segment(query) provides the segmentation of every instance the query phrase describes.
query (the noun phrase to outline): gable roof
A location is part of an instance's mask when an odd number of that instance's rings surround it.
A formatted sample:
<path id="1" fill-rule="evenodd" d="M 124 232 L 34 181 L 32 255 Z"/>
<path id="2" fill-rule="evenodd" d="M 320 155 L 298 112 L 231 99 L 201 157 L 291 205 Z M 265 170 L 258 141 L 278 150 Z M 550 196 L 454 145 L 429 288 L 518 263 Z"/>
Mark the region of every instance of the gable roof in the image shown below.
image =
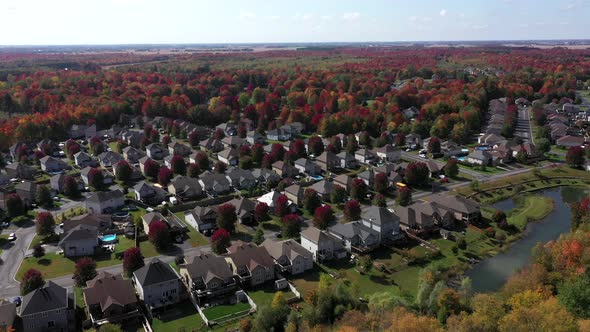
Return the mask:
<path id="1" fill-rule="evenodd" d="M 213 279 L 216 278 L 226 281 L 225 280 L 233 277 L 233 273 L 228 263 L 224 257 L 217 256 L 211 253 L 202 253 L 200 252 L 195 255 L 190 256 L 186 259 L 187 263 L 182 265 L 181 267 L 186 269 L 192 280 L 199 278 L 206 284 Z"/>
<path id="2" fill-rule="evenodd" d="M 64 235 L 57 245 L 61 246 L 68 241 L 87 240 L 98 240 L 98 231 L 97 227 L 81 224 L 79 224 Z"/>
<path id="3" fill-rule="evenodd" d="M 168 281 L 178 280 L 178 277 L 174 270 L 171 268 L 169 264 L 166 264 L 159 260 L 160 259 L 155 258 L 143 267 L 137 270 L 133 273 L 138 283 L 144 286 L 148 286 Z"/>
<path id="4" fill-rule="evenodd" d="M 438 194 L 433 196 L 432 201 L 435 202 L 445 208 L 449 208 L 460 212 L 469 214 L 478 212 L 480 211 L 479 204 L 471 200 L 461 196 L 455 195 L 448 195 Z"/>
<path id="5" fill-rule="evenodd" d="M 395 223 L 399 224 L 399 217 L 386 207 L 371 206 L 361 214 L 361 218 L 365 220 L 370 221 L 378 225 L 382 225 L 391 223 Z"/>
<path id="6" fill-rule="evenodd" d="M 303 237 L 309 240 L 313 243 L 318 244 L 325 241 L 338 241 L 334 237 L 325 231 L 323 231 L 313 226 L 311 226 L 304 229 L 301 233 L 301 237 Z"/>
<path id="7" fill-rule="evenodd" d="M 236 266 L 246 266 L 252 272 L 257 266 L 261 266 L 266 269 L 270 269 L 274 268 L 274 262 L 272 258 L 265 247 L 259 247 L 252 243 L 246 243 L 238 240 L 227 249 L 229 258 L 233 261 Z"/>
<path id="8" fill-rule="evenodd" d="M 87 305 L 99 304 L 103 312 L 112 305 L 124 306 L 138 302 L 133 285 L 130 280 L 124 279 L 120 274 L 116 275 L 103 271 L 98 274 L 94 279 L 87 281 L 87 287 L 83 290 L 85 299 Z"/>
<path id="9" fill-rule="evenodd" d="M 103 191 L 94 192 L 91 196 L 87 198 L 87 201 L 96 202 L 102 202 L 107 201 L 114 198 L 124 198 L 124 194 L 120 191 L 122 190 L 117 189 L 109 192 Z"/>
<path id="10" fill-rule="evenodd" d="M 311 258 L 312 254 L 298 243 L 292 239 L 289 239 L 281 241 L 275 241 L 270 239 L 266 239 L 262 244 L 267 250 L 270 255 L 277 261 L 281 256 L 286 256 L 291 262 L 295 259 L 300 256 L 306 258 Z"/>
<path id="11" fill-rule="evenodd" d="M 22 299 L 21 316 L 45 312 L 47 311 L 65 308 L 68 306 L 68 300 L 67 289 L 60 286 L 49 280 L 46 285 L 27 294 Z"/>

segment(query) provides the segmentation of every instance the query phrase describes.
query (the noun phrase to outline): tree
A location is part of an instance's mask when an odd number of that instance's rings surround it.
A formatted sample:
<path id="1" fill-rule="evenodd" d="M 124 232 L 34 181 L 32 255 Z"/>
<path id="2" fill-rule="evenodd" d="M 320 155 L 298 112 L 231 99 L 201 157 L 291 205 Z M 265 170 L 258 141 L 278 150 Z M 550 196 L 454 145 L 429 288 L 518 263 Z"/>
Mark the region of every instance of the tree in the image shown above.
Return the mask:
<path id="1" fill-rule="evenodd" d="M 351 221 L 357 220 L 360 218 L 361 212 L 361 208 L 360 204 L 358 200 L 348 200 L 344 205 L 344 207 L 343 212 L 346 219 L 346 220 Z"/>
<path id="2" fill-rule="evenodd" d="M 347 196 L 347 192 L 346 189 L 339 185 L 335 184 L 330 195 L 330 201 L 335 204 L 338 204 L 343 203 Z"/>
<path id="3" fill-rule="evenodd" d="M 21 295 L 25 295 L 35 290 L 44 286 L 45 281 L 40 271 L 31 268 L 25 272 L 21 281 L 20 287 Z"/>
<path id="4" fill-rule="evenodd" d="M 352 181 L 351 188 L 351 192 L 350 194 L 351 198 L 355 199 L 360 201 L 364 199 L 367 193 L 367 186 L 365 182 L 361 179 L 360 178 L 356 178 Z"/>
<path id="5" fill-rule="evenodd" d="M 95 156 L 101 155 L 100 154 L 106 151 L 105 150 L 104 144 L 100 138 L 95 136 L 89 140 L 90 152 Z"/>
<path id="6" fill-rule="evenodd" d="M 297 139 L 293 141 L 293 145 L 291 150 L 294 152 L 296 157 L 298 158 L 302 158 L 307 156 L 307 151 L 306 153 L 305 145 L 304 141 L 300 139 Z"/>
<path id="7" fill-rule="evenodd" d="M 359 144 L 370 148 L 371 146 L 371 137 L 368 131 L 363 131 L 359 136 Z"/>
<path id="8" fill-rule="evenodd" d="M 214 253 L 218 254 L 222 254 L 226 252 L 226 250 L 230 245 L 230 233 L 226 230 L 222 228 L 220 228 L 215 231 L 211 237 L 211 248 Z"/>
<path id="9" fill-rule="evenodd" d="M 36 228 L 37 234 L 44 237 L 54 235 L 55 223 L 53 216 L 50 212 L 42 211 L 37 214 L 36 219 Z"/>
<path id="10" fill-rule="evenodd" d="M 374 206 L 383 207 L 387 207 L 385 195 L 379 193 L 374 196 L 372 203 Z"/>
<path id="11" fill-rule="evenodd" d="M 33 255 L 35 258 L 39 258 L 45 255 L 45 251 L 44 247 L 40 244 L 38 244 L 34 246 L 33 251 Z"/>
<path id="12" fill-rule="evenodd" d="M 144 256 L 143 256 L 139 247 L 133 247 L 126 250 L 123 255 L 123 266 L 125 274 L 129 277 L 137 270 L 145 265 L 144 260 Z"/>
<path id="13" fill-rule="evenodd" d="M 73 277 L 76 281 L 77 286 L 81 287 L 85 286 L 87 281 L 92 279 L 97 276 L 96 266 L 96 262 L 92 258 L 88 257 L 82 257 L 76 262 L 74 275 Z"/>
<path id="14" fill-rule="evenodd" d="M 359 269 L 365 273 L 368 273 L 371 269 L 373 265 L 373 262 L 370 256 L 371 255 L 362 255 L 358 257 L 356 264 Z"/>
<path id="15" fill-rule="evenodd" d="M 429 172 L 428 168 L 426 164 L 422 162 L 413 162 L 408 164 L 405 170 L 404 178 L 406 182 L 410 185 L 423 185 L 427 183 L 429 176 Z"/>
<path id="16" fill-rule="evenodd" d="M 441 143 L 439 138 L 435 136 L 432 136 L 428 143 L 428 152 L 432 154 L 433 155 L 437 155 L 441 153 Z"/>
<path id="17" fill-rule="evenodd" d="M 200 168 L 199 167 L 196 163 L 191 163 L 188 165 L 187 174 L 188 176 L 192 178 L 197 178 L 201 172 Z"/>
<path id="18" fill-rule="evenodd" d="M 319 207 L 315 210 L 313 217 L 313 222 L 316 227 L 323 230 L 327 228 L 331 222 L 333 222 L 335 218 L 334 213 L 330 206 L 328 205 L 324 205 Z"/>
<path id="19" fill-rule="evenodd" d="M 301 225 L 298 214 L 287 214 L 289 215 L 285 215 L 282 219 L 282 225 L 281 225 L 283 237 L 287 238 L 291 238 L 295 237 L 300 233 L 301 229 Z"/>
<path id="20" fill-rule="evenodd" d="M 264 154 L 264 148 L 261 144 L 257 143 L 251 147 L 251 155 L 252 161 L 256 164 L 260 164 L 262 161 Z"/>
<path id="21" fill-rule="evenodd" d="M 200 170 L 208 170 L 210 166 L 210 162 L 208 156 L 203 152 L 198 152 L 195 157 L 195 164 L 197 164 Z"/>
<path id="22" fill-rule="evenodd" d="M 275 204 L 275 215 L 279 217 L 282 217 L 289 213 L 289 202 L 288 197 L 284 195 L 281 195 L 277 197 Z"/>
<path id="23" fill-rule="evenodd" d="M 104 176 L 102 172 L 96 168 L 91 168 L 88 172 L 88 184 L 95 189 L 100 190 L 104 185 Z"/>
<path id="24" fill-rule="evenodd" d="M 254 213 L 255 218 L 258 223 L 268 220 L 269 216 L 269 208 L 267 204 L 263 202 L 261 202 L 256 205 Z"/>
<path id="25" fill-rule="evenodd" d="M 459 169 L 458 162 L 456 159 L 452 158 L 453 159 L 449 159 L 444 167 L 444 171 L 445 175 L 451 178 L 455 178 L 457 177 L 459 173 Z"/>
<path id="26" fill-rule="evenodd" d="M 66 175 L 64 178 L 64 195 L 75 198 L 80 196 L 80 191 L 78 181 L 72 176 Z"/>
<path id="27" fill-rule="evenodd" d="M 585 156 L 584 150 L 582 147 L 578 146 L 573 146 L 568 149 L 565 159 L 566 163 L 572 167 L 581 167 L 584 163 L 585 159 L 584 154 Z"/>
<path id="28" fill-rule="evenodd" d="M 253 237 L 252 242 L 256 243 L 254 244 L 260 245 L 263 241 L 264 243 L 264 231 L 259 226 L 256 231 Z"/>
<path id="29" fill-rule="evenodd" d="M 131 166 L 127 161 L 123 160 L 122 160 L 115 164 L 115 170 L 117 180 L 121 181 L 126 183 L 130 181 L 131 177 L 133 171 Z"/>
<path id="30" fill-rule="evenodd" d="M 389 183 L 389 179 L 385 173 L 377 173 L 374 178 L 374 190 L 379 193 L 383 194 L 387 192 Z"/>
<path id="31" fill-rule="evenodd" d="M 460 298 L 458 292 L 452 289 L 448 288 L 440 293 L 437 300 L 437 303 L 439 311 L 439 321 L 446 322 L 447 317 L 452 314 L 457 314 L 461 311 L 461 307 Z"/>
<path id="32" fill-rule="evenodd" d="M 590 270 L 586 269 L 585 273 L 582 274 L 571 280 L 563 282 L 558 289 L 559 299 L 560 303 L 573 314 L 579 317 L 587 319 L 590 318 Z"/>
<path id="33" fill-rule="evenodd" d="M 470 187 L 473 191 L 478 192 L 480 188 L 479 183 L 480 182 L 476 180 L 472 180 L 470 184 Z"/>
<path id="34" fill-rule="evenodd" d="M 354 154 L 354 153 L 358 148 L 358 143 L 355 136 L 353 135 L 349 135 L 346 140 L 346 147 L 345 149 L 347 153 Z"/>
<path id="35" fill-rule="evenodd" d="M 51 208 L 53 205 L 53 201 L 52 197 L 51 192 L 48 186 L 44 185 L 39 185 L 37 186 L 36 195 L 36 200 L 39 205 L 44 208 Z"/>
<path id="36" fill-rule="evenodd" d="M 507 217 L 504 211 L 500 210 L 496 210 L 492 216 L 492 222 L 496 223 L 498 225 L 503 222 L 507 220 Z"/>
<path id="37" fill-rule="evenodd" d="M 172 178 L 173 177 L 173 173 L 168 167 L 164 166 L 162 167 L 161 167 L 158 173 L 158 183 L 163 186 L 167 186 Z"/>
<path id="38" fill-rule="evenodd" d="M 189 134 L 188 139 L 190 144 L 194 147 L 198 146 L 200 139 L 199 135 L 197 131 L 193 131 Z"/>
<path id="39" fill-rule="evenodd" d="M 22 200 L 18 194 L 10 194 L 7 198 L 5 203 L 8 216 L 12 218 L 18 216 L 22 215 L 25 213 L 25 209 L 24 204 Z"/>
<path id="40" fill-rule="evenodd" d="M 321 206 L 321 201 L 320 197 L 317 192 L 313 189 L 312 188 L 308 188 L 304 190 L 303 201 L 303 205 L 304 209 L 308 211 L 308 213 L 313 214 L 313 213 L 317 207 Z"/>
<path id="41" fill-rule="evenodd" d="M 237 220 L 236 207 L 229 203 L 221 205 L 217 208 L 217 216 L 216 223 L 218 227 L 227 230 L 231 234 L 235 233 Z"/>
<path id="42" fill-rule="evenodd" d="M 183 157 L 179 155 L 174 155 L 171 160 L 171 168 L 174 174 L 181 175 L 185 175 L 186 173 L 187 167 L 185 161 Z"/>
<path id="43" fill-rule="evenodd" d="M 214 169 L 216 173 L 221 174 L 225 173 L 225 172 L 227 169 L 227 164 L 221 161 L 217 161 L 214 166 Z"/>
<path id="44" fill-rule="evenodd" d="M 406 206 L 410 204 L 412 199 L 412 195 L 411 190 L 409 187 L 400 187 L 398 191 L 398 194 L 396 198 L 396 202 L 401 206 Z"/>
<path id="45" fill-rule="evenodd" d="M 322 154 L 324 151 L 324 145 L 322 139 L 319 137 L 314 135 L 314 136 L 309 137 L 308 142 L 308 148 L 314 156 L 318 156 Z"/>
<path id="46" fill-rule="evenodd" d="M 545 153 L 549 152 L 551 149 L 551 144 L 549 140 L 545 138 L 539 138 L 535 140 L 536 147 L 540 152 Z"/>
<path id="47" fill-rule="evenodd" d="M 157 220 L 150 223 L 149 228 L 148 235 L 150 240 L 158 250 L 163 250 L 169 247 L 171 243 L 170 233 L 167 224 L 161 220 Z"/>

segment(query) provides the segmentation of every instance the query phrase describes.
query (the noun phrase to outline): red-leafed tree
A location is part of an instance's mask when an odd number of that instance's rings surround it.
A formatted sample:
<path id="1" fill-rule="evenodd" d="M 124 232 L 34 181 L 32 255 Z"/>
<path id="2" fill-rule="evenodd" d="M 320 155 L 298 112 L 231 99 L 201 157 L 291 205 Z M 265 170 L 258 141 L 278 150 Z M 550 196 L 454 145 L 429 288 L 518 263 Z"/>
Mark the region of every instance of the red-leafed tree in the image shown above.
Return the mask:
<path id="1" fill-rule="evenodd" d="M 21 198 L 18 194 L 9 194 L 6 199 L 5 203 L 6 207 L 6 211 L 9 217 L 13 218 L 24 214 L 25 212 L 25 207 L 23 202 Z"/>
<path id="2" fill-rule="evenodd" d="M 296 214 L 289 214 L 284 216 L 283 215 L 281 228 L 283 237 L 288 238 L 296 237 L 300 233 L 301 229 L 301 224 L 299 216 Z"/>
<path id="3" fill-rule="evenodd" d="M 97 156 L 105 151 L 104 142 L 103 144 L 102 140 L 98 137 L 95 136 L 90 139 L 89 144 L 91 153 L 95 156 Z"/>
<path id="4" fill-rule="evenodd" d="M 64 178 L 63 191 L 64 195 L 75 198 L 80 196 L 80 190 L 78 181 L 72 176 L 68 175 L 67 174 Z"/>
<path id="5" fill-rule="evenodd" d="M 373 199 L 372 204 L 375 206 L 382 207 L 386 207 L 386 199 L 384 195 L 379 193 L 377 193 Z"/>
<path id="6" fill-rule="evenodd" d="M 217 211 L 217 217 L 216 222 L 218 227 L 227 230 L 231 234 L 235 233 L 237 220 L 236 208 L 233 204 L 227 203 L 218 206 Z"/>
<path id="7" fill-rule="evenodd" d="M 269 205 L 263 202 L 261 202 L 256 205 L 255 210 L 255 218 L 258 223 L 268 220 L 269 216 Z"/>
<path id="8" fill-rule="evenodd" d="M 150 240 L 158 250 L 163 250 L 168 248 L 171 243 L 171 239 L 169 230 L 168 225 L 163 220 L 157 220 L 150 223 L 148 235 Z"/>
<path id="9" fill-rule="evenodd" d="M 174 174 L 181 175 L 185 175 L 186 173 L 187 168 L 186 163 L 183 157 L 179 155 L 174 155 L 171 160 L 171 168 Z"/>
<path id="10" fill-rule="evenodd" d="M 271 147 L 271 154 L 275 156 L 275 160 L 283 160 L 284 156 L 286 151 L 283 145 L 278 143 L 273 143 Z"/>
<path id="11" fill-rule="evenodd" d="M 131 166 L 127 161 L 123 160 L 122 160 L 118 162 L 114 165 L 117 180 L 124 182 L 129 182 L 133 171 Z"/>
<path id="12" fill-rule="evenodd" d="M 42 211 L 37 214 L 36 219 L 36 230 L 38 235 L 43 236 L 50 236 L 54 234 L 55 225 L 55 221 L 52 214 L 47 211 Z"/>
<path id="13" fill-rule="evenodd" d="M 241 146 L 239 150 L 239 154 L 240 158 L 251 155 L 251 147 L 248 145 L 245 144 Z"/>
<path id="14" fill-rule="evenodd" d="M 303 201 L 303 208 L 309 212 L 307 213 L 313 214 L 316 208 L 322 205 L 321 200 L 319 195 L 316 190 L 315 190 L 311 188 L 306 188 L 308 189 L 305 189 L 302 201 Z"/>
<path id="15" fill-rule="evenodd" d="M 583 148 L 579 146 L 574 146 L 569 148 L 566 155 L 565 160 L 567 164 L 573 167 L 580 167 L 584 164 L 585 158 L 585 152 Z"/>
<path id="16" fill-rule="evenodd" d="M 173 177 L 173 173 L 168 167 L 164 166 L 162 167 L 161 167 L 158 173 L 158 183 L 163 186 L 167 186 L 172 178 Z"/>
<path id="17" fill-rule="evenodd" d="M 441 142 L 439 138 L 435 136 L 431 137 L 431 138 L 428 143 L 428 152 L 432 154 L 440 154 L 441 150 Z"/>
<path id="18" fill-rule="evenodd" d="M 359 200 L 359 201 L 364 199 L 367 193 L 368 189 L 366 184 L 363 180 L 359 178 L 355 178 L 352 182 L 351 187 L 351 194 L 350 196 L 354 199 Z"/>
<path id="19" fill-rule="evenodd" d="M 425 163 L 421 162 L 412 162 L 405 168 L 404 178 L 407 184 L 412 185 L 423 185 L 428 183 L 429 173 L 428 167 Z"/>
<path id="20" fill-rule="evenodd" d="M 289 150 L 291 151 L 295 154 L 297 158 L 302 158 L 306 156 L 307 154 L 305 147 L 305 143 L 300 139 L 295 139 L 292 144 L 292 148 Z"/>
<path id="21" fill-rule="evenodd" d="M 194 147 L 199 145 L 200 139 L 199 135 L 195 130 L 188 135 L 188 139 L 189 143 Z"/>
<path id="22" fill-rule="evenodd" d="M 220 228 L 215 231 L 211 237 L 211 248 L 213 252 L 217 254 L 221 254 L 225 253 L 227 248 L 231 245 L 231 239 L 230 234 L 226 229 Z"/>
<path id="23" fill-rule="evenodd" d="M 227 170 L 227 164 L 221 161 L 217 161 L 214 166 L 215 173 L 222 174 Z"/>
<path id="24" fill-rule="evenodd" d="M 406 206 L 410 204 L 412 199 L 411 191 L 409 187 L 401 187 L 398 191 L 398 195 L 396 199 L 398 204 L 402 206 Z"/>
<path id="25" fill-rule="evenodd" d="M 313 222 L 316 227 L 320 229 L 326 229 L 329 225 L 329 224 L 335 220 L 334 212 L 333 211 L 329 205 L 323 205 L 325 206 L 318 207 L 315 211 L 313 217 Z"/>
<path id="26" fill-rule="evenodd" d="M 377 173 L 374 178 L 374 190 L 379 193 L 386 193 L 388 189 L 389 181 L 388 176 L 384 173 Z"/>
<path id="27" fill-rule="evenodd" d="M 23 276 L 20 285 L 21 295 L 25 295 L 31 292 L 44 286 L 45 281 L 41 272 L 35 269 L 31 269 L 27 270 Z"/>
<path id="28" fill-rule="evenodd" d="M 289 213 L 289 201 L 286 195 L 279 195 L 276 200 L 275 205 L 275 213 L 278 217 L 282 217 Z"/>
<path id="29" fill-rule="evenodd" d="M 345 203 L 344 206 L 343 212 L 346 219 L 350 221 L 358 220 L 360 218 L 361 212 L 361 206 L 358 200 L 350 200 Z"/>
<path id="30" fill-rule="evenodd" d="M 261 144 L 255 143 L 251 148 L 251 153 L 252 161 L 257 164 L 261 163 L 264 156 L 264 148 Z"/>
<path id="31" fill-rule="evenodd" d="M 155 161 L 150 158 L 145 161 L 143 169 L 144 171 L 144 175 L 149 178 L 151 179 L 155 179 L 158 177 L 158 173 L 160 168 L 159 164 Z"/>
<path id="32" fill-rule="evenodd" d="M 198 166 L 200 169 L 204 171 L 209 169 L 210 167 L 210 162 L 208 156 L 203 152 L 198 152 L 195 157 L 195 162 Z"/>
<path id="33" fill-rule="evenodd" d="M 224 138 L 225 136 L 225 134 L 223 130 L 219 128 L 214 132 L 213 138 L 220 140 Z"/>
<path id="34" fill-rule="evenodd" d="M 96 168 L 91 168 L 88 172 L 88 177 L 87 175 L 88 180 L 88 184 L 92 187 L 98 190 L 102 189 L 104 185 L 104 176 L 102 172 Z"/>
<path id="35" fill-rule="evenodd" d="M 144 260 L 144 256 L 143 256 L 139 247 L 133 247 L 126 250 L 123 255 L 123 266 L 125 274 L 129 277 L 137 270 L 145 265 Z"/>
<path id="36" fill-rule="evenodd" d="M 308 140 L 308 148 L 309 150 L 313 155 L 318 156 L 324 151 L 324 145 L 321 138 L 317 136 L 311 136 Z"/>
<path id="37" fill-rule="evenodd" d="M 187 170 L 187 174 L 188 176 L 193 178 L 197 178 L 201 172 L 201 171 L 197 164 L 195 163 L 190 163 L 188 166 Z"/>
<path id="38" fill-rule="evenodd" d="M 96 263 L 93 258 L 87 257 L 83 257 L 78 259 L 75 265 L 75 269 L 73 278 L 76 282 L 77 286 L 81 287 L 86 286 L 86 281 L 93 279 L 97 274 L 96 267 Z"/>

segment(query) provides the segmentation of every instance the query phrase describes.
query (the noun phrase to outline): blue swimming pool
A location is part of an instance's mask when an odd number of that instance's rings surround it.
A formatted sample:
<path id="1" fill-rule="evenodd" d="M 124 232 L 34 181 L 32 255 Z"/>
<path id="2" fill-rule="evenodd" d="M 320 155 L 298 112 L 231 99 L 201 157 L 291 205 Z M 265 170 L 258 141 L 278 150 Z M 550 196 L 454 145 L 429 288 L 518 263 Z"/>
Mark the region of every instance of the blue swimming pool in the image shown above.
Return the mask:
<path id="1" fill-rule="evenodd" d="M 466 160 L 466 157 L 464 156 L 460 157 L 455 158 L 457 159 L 457 160 L 462 162 Z"/>
<path id="2" fill-rule="evenodd" d="M 116 242 L 117 238 L 117 235 L 115 234 L 109 234 L 111 235 L 106 235 L 101 237 L 100 239 L 102 243 L 112 243 Z"/>

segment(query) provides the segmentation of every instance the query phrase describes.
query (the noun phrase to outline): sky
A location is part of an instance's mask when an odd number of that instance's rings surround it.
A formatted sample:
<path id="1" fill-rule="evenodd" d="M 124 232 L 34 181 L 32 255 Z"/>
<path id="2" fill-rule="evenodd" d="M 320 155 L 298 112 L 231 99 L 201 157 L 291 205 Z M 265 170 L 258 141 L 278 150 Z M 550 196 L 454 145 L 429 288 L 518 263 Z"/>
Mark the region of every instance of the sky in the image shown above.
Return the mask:
<path id="1" fill-rule="evenodd" d="M 0 45 L 61 45 L 189 43 L 242 43 L 416 41 L 575 39 L 590 39 L 590 0 L 412 0 L 303 0 L 289 1 L 273 0 L 21 0 L 0 0 Z"/>

